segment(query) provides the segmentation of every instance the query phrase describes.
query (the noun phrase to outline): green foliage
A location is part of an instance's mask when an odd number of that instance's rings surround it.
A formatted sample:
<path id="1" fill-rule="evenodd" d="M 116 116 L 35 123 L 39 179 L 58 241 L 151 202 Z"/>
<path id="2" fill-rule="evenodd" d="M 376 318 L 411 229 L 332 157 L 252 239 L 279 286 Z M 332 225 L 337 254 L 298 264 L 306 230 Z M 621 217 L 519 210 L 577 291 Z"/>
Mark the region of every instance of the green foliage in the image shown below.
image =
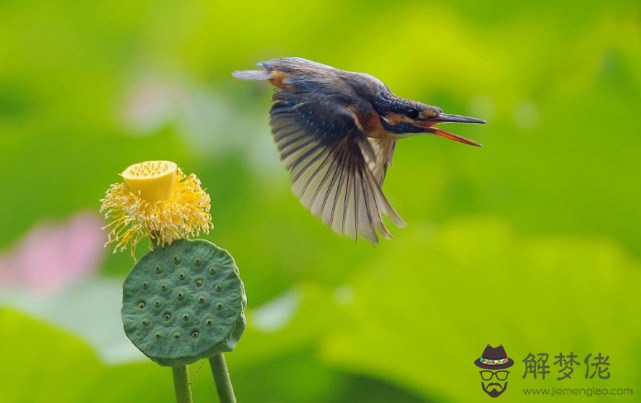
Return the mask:
<path id="1" fill-rule="evenodd" d="M 523 400 L 521 388 L 587 388 L 634 387 L 639 384 L 641 326 L 636 319 L 641 317 L 641 305 L 633 302 L 641 286 L 641 266 L 610 242 L 562 237 L 552 238 L 520 238 L 502 221 L 484 219 L 457 221 L 442 227 L 435 238 L 413 237 L 398 248 L 382 254 L 378 260 L 353 277 L 355 300 L 347 309 L 348 318 L 323 343 L 323 354 L 328 361 L 346 369 L 394 381 L 416 391 L 457 401 L 475 401 L 483 398 L 478 370 L 473 364 L 488 343 L 495 345 L 502 343 L 507 353 L 517 364 L 510 369 L 509 382 L 515 389 L 501 396 L 501 401 L 518 402 Z M 523 379 L 524 367 L 522 361 L 530 352 L 550 354 L 550 373 L 545 380 Z M 610 357 L 611 380 L 585 379 L 585 356 L 599 352 Z M 553 365 L 554 355 L 576 353 L 580 364 L 570 379 L 557 381 L 561 367 Z M 422 250 L 430 258 L 428 262 L 415 256 L 413 250 Z M 562 396 L 565 401 L 583 401 L 586 396 Z M 621 396 L 601 397 L 599 401 L 619 401 Z"/>
<path id="2" fill-rule="evenodd" d="M 398 248 L 389 249 L 351 275 L 346 284 L 337 290 L 311 285 L 300 286 L 286 302 L 293 305 L 292 317 L 277 329 L 259 329 L 263 308 L 250 312 L 242 346 L 227 357 L 239 401 L 263 401 L 312 402 L 341 401 L 361 402 L 476 401 L 482 395 L 477 367 L 473 363 L 488 342 L 503 344 L 509 356 L 516 361 L 509 377 L 513 389 L 501 396 L 502 401 L 521 402 L 520 387 L 633 387 L 639 383 L 641 329 L 634 319 L 641 315 L 640 305 L 629 303 L 641 285 L 641 268 L 626 252 L 606 241 L 566 237 L 521 237 L 500 220 L 486 218 L 461 220 L 444 226 L 434 235 L 418 229 L 409 229 L 410 235 Z M 46 401 L 37 389 L 20 387 L 19 375 L 40 368 L 33 376 L 46 381 L 41 387 L 48 388 L 77 367 L 87 369 L 75 375 L 77 392 L 51 386 L 51 393 L 76 401 L 110 401 L 106 396 L 132 402 L 139 398 L 172 401 L 171 374 L 150 363 L 104 366 L 80 340 L 7 310 L 0 312 L 0 331 L 6 339 L 0 354 L 17 365 L 8 377 L 0 379 L 0 387 L 10 392 L 8 402 Z M 529 352 L 555 355 L 572 351 L 582 360 L 588 353 L 610 355 L 612 382 L 584 379 L 584 365 L 579 366 L 570 380 L 556 381 L 558 366 L 553 366 L 546 380 L 522 379 L 522 361 Z M 206 365 L 195 380 L 194 392 L 202 401 L 213 395 Z M 41 352 L 27 347 L 37 345 L 46 339 L 54 355 L 48 360 L 40 360 Z M 429 264 L 411 252 L 420 249 L 430 256 Z M 585 396 L 563 397 L 569 401 L 582 401 Z M 618 397 L 601 397 L 599 401 L 615 401 Z M 121 386 L 117 392 L 111 386 L 115 381 Z M 481 245 L 475 245 L 478 239 L 488 240 Z"/>
<path id="3" fill-rule="evenodd" d="M 100 362 L 90 348 L 74 336 L 8 309 L 0 309 L 0 333 L 4 338 L 0 348 L 0 355 L 12 365 L 11 371 L 3 371 L 0 380 L 3 403 L 50 402 L 53 397 L 59 397 L 68 403 L 95 402 L 99 403 L 152 401 L 159 402 L 174 402 L 171 369 L 160 367 L 146 359 L 141 363 L 107 366 Z M 225 356 L 236 363 L 232 364 L 232 377 L 239 401 L 257 402 L 268 400 L 317 402 L 340 401 L 383 403 L 394 401 L 412 402 L 423 401 L 387 383 L 356 376 L 335 370 L 319 362 L 306 340 L 303 348 L 300 342 L 292 349 L 280 349 L 271 355 L 263 353 L 256 358 L 241 349 Z M 191 365 L 192 388 L 199 401 L 212 401 L 216 400 L 208 365 Z M 309 314 L 312 305 L 319 306 L 321 294 L 306 291 L 306 301 L 301 320 L 307 324 L 315 322 Z M 257 342 L 276 346 L 281 332 L 270 335 L 252 334 Z M 49 350 L 44 360 L 42 350 L 30 346 L 39 345 L 45 339 Z M 245 357 L 236 360 L 239 353 Z"/>
<path id="4" fill-rule="evenodd" d="M 0 345 L 0 354 L 6 362 L 12 364 L 11 370 L 3 371 L 0 380 L 3 403 L 34 402 L 48 402 L 59 398 L 66 402 L 87 402 L 137 401 L 149 399 L 160 402 L 167 396 L 174 396 L 170 373 L 167 369 L 167 379 L 162 379 L 162 369 L 151 362 L 147 365 L 136 364 L 114 367 L 109 367 L 102 364 L 88 346 L 74 336 L 8 309 L 0 309 L 0 332 L 6 342 Z M 46 342 L 47 350 L 28 347 L 41 345 Z M 146 387 L 141 389 L 139 382 L 145 383 Z"/>
<path id="5" fill-rule="evenodd" d="M 125 280 L 123 290 L 122 318 L 126 334 L 138 349 L 154 361 L 165 366 L 181 366 L 190 364 L 202 358 L 208 358 L 222 352 L 232 351 L 246 328 L 245 311 L 247 301 L 243 284 L 239 276 L 239 271 L 231 255 L 226 251 L 205 240 L 178 240 L 167 246 L 158 248 L 148 253 L 137 262 Z"/>

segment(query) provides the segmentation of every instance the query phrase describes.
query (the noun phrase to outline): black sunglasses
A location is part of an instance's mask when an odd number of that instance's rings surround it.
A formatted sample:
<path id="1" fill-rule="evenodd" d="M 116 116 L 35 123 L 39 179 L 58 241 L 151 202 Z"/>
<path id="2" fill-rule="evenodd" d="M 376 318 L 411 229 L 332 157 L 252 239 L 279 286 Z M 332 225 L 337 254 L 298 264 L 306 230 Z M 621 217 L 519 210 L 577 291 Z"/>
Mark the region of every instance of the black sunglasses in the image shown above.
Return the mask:
<path id="1" fill-rule="evenodd" d="M 501 370 L 503 371 L 495 371 L 497 372 L 489 371 L 479 371 L 483 380 L 486 381 L 490 381 L 495 374 L 497 378 L 500 381 L 504 381 L 508 378 L 509 371 Z"/>

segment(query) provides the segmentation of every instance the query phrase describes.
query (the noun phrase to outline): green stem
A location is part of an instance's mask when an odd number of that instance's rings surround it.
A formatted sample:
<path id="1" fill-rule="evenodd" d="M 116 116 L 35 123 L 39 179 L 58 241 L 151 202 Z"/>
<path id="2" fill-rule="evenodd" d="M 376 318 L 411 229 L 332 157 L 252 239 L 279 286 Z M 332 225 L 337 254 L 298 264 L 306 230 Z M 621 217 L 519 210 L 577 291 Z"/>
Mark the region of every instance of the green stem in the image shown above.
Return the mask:
<path id="1" fill-rule="evenodd" d="M 223 353 L 219 353 L 209 359 L 210 364 L 214 378 L 220 403 L 236 403 L 236 398 L 234 394 L 233 389 Z"/>
<path id="2" fill-rule="evenodd" d="M 192 395 L 189 382 L 189 376 L 187 366 L 180 366 L 178 367 L 172 367 L 174 384 L 177 403 L 192 403 Z"/>

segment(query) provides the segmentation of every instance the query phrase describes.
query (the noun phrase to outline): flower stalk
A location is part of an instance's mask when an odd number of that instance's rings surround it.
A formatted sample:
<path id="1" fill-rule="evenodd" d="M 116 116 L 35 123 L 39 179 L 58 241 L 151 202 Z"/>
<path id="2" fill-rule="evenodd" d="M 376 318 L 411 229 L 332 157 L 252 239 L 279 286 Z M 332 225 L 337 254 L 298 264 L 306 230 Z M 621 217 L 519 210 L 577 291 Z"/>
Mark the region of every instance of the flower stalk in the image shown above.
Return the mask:
<path id="1" fill-rule="evenodd" d="M 177 403 L 193 403 L 192 397 L 192 393 L 190 388 L 188 372 L 188 366 L 180 366 L 178 367 L 172 367 L 174 385 Z"/>
<path id="2" fill-rule="evenodd" d="M 223 353 L 219 353 L 209 359 L 210 364 L 216 387 L 220 403 L 236 403 L 236 398 L 233 389 L 229 373 Z"/>

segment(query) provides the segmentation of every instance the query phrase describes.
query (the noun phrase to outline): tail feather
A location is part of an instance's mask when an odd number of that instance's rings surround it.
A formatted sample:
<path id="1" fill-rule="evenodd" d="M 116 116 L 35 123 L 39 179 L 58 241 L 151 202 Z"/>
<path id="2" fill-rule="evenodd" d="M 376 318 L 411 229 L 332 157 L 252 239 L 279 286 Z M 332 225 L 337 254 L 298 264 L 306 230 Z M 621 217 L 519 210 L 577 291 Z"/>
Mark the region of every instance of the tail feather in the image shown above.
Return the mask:
<path id="1" fill-rule="evenodd" d="M 247 70 L 243 71 L 233 71 L 232 76 L 238 79 L 245 80 L 251 80 L 255 81 L 262 80 L 268 80 L 270 77 L 270 73 L 265 70 Z"/>

